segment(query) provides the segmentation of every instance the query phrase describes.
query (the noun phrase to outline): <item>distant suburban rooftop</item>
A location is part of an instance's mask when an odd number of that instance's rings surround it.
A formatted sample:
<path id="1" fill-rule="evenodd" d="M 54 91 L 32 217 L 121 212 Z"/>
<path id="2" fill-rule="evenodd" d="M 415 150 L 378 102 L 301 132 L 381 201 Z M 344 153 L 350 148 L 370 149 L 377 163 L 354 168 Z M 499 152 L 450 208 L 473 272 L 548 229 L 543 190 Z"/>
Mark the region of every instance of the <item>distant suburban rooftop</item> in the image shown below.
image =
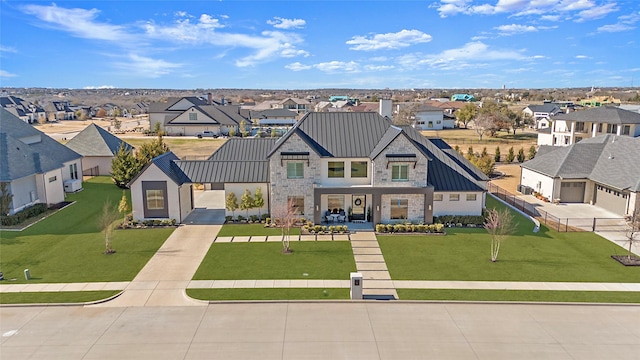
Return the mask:
<path id="1" fill-rule="evenodd" d="M 571 112 L 567 114 L 559 114 L 553 118 L 555 119 L 562 120 L 600 123 L 619 124 L 640 124 L 640 113 L 622 109 L 616 106 L 601 106 L 603 107 L 592 108 L 585 110 Z"/>

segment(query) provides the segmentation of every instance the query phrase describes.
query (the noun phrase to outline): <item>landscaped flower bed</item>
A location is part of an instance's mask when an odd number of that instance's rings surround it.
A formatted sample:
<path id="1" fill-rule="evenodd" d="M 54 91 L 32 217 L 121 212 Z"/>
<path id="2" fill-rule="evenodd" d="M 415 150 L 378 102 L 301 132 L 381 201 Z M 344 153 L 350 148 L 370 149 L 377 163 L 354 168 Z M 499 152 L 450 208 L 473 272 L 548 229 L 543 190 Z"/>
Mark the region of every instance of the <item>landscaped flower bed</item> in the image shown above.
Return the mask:
<path id="1" fill-rule="evenodd" d="M 304 225 L 303 224 L 302 229 L 303 233 L 306 232 L 310 234 L 344 234 L 349 233 L 348 225 L 333 225 L 329 226 L 321 225 L 315 225 L 311 223 L 308 223 Z"/>
<path id="2" fill-rule="evenodd" d="M 150 219 L 146 220 L 140 220 L 142 221 L 134 220 L 130 220 L 125 223 L 120 224 L 117 228 L 120 229 L 138 229 L 142 228 L 163 227 L 177 227 L 176 219 Z"/>
<path id="3" fill-rule="evenodd" d="M 445 232 L 445 228 L 444 224 L 408 224 L 401 223 L 397 224 L 377 224 L 375 228 L 377 233 L 421 233 L 444 234 Z"/>

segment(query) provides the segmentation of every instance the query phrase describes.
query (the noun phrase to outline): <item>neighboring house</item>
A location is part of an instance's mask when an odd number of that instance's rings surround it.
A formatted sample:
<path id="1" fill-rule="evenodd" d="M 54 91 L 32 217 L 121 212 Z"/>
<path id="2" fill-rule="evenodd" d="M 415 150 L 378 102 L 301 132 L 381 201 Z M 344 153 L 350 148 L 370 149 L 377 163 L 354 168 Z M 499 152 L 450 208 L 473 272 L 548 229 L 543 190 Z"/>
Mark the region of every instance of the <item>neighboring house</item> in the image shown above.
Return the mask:
<path id="1" fill-rule="evenodd" d="M 82 187 L 82 170 L 81 155 L 61 144 L 28 124 L 4 109 L 0 109 L 0 181 L 8 184 L 8 189 L 13 196 L 10 206 L 10 215 L 36 203 L 55 204 L 65 200 L 65 187 L 70 191 L 76 191 Z"/>
<path id="2" fill-rule="evenodd" d="M 373 223 L 404 221 L 431 223 L 434 216 L 449 214 L 456 215 L 480 215 L 485 204 L 486 182 L 488 178 L 440 139 L 427 139 L 410 126 L 397 127 L 387 118 L 375 113 L 335 112 L 323 113 L 311 112 L 304 117 L 280 139 L 230 139 L 206 161 L 180 161 L 173 154 L 153 160 L 161 164 L 144 169 L 131 184 L 135 219 L 170 217 L 182 220 L 193 195 L 183 187 L 189 183 L 206 183 L 213 189 L 224 189 L 227 196 L 232 190 L 239 201 L 246 188 L 254 195 L 256 187 L 261 187 L 268 207 L 260 211 L 275 213 L 292 201 L 300 215 L 317 223 L 323 221 L 326 210 L 351 209 L 354 220 L 368 221 L 368 213 Z M 148 197 L 163 195 L 162 201 L 153 200 L 156 206 L 167 205 L 159 217 L 145 209 Z M 147 190 L 154 190 L 147 196 Z"/>
<path id="3" fill-rule="evenodd" d="M 32 103 L 26 101 L 21 98 L 10 95 L 8 96 L 0 96 L 0 106 L 23 121 L 29 123 L 36 123 L 42 121 L 46 121 L 47 119 L 45 110 L 41 107 Z"/>
<path id="4" fill-rule="evenodd" d="M 297 112 L 299 115 L 303 115 L 313 110 L 310 102 L 304 99 L 292 98 L 287 98 L 277 103 L 277 106 L 271 108 L 278 108 L 285 109 Z"/>
<path id="5" fill-rule="evenodd" d="M 601 107 L 579 111 L 571 112 L 567 114 L 559 114 L 553 118 L 550 136 L 545 134 L 538 138 L 538 145 L 566 146 L 579 142 L 580 140 L 604 134 L 614 134 L 620 136 L 625 136 L 636 137 L 640 136 L 640 113 L 626 110 L 611 106 Z"/>
<path id="6" fill-rule="evenodd" d="M 541 129 L 549 127 L 551 122 L 550 118 L 563 112 L 560 106 L 554 103 L 545 103 L 541 105 L 529 105 L 523 110 L 523 114 L 529 115 L 535 122 L 535 129 Z"/>
<path id="7" fill-rule="evenodd" d="M 442 109 L 438 107 L 427 105 L 420 105 L 415 111 L 415 117 L 414 128 L 421 130 L 441 130 L 447 128 L 454 128 L 454 120 L 450 119 L 451 118 L 444 119 L 444 115 Z"/>
<path id="8" fill-rule="evenodd" d="M 640 200 L 640 138 L 613 135 L 609 134 L 586 139 L 565 147 L 542 146 L 535 158 L 521 164 L 522 170 L 520 184 L 531 188 L 549 200 L 570 203 L 590 203 L 621 215 L 630 215 L 635 207 L 636 202 Z"/>
<path id="9" fill-rule="evenodd" d="M 258 125 L 263 126 L 292 126 L 297 121 L 298 113 L 293 111 L 284 109 L 268 109 L 260 111 L 249 110 L 250 118 L 251 122 Z"/>
<path id="10" fill-rule="evenodd" d="M 165 103 L 152 103 L 149 108 L 150 120 L 150 129 L 154 130 L 158 123 L 160 128 L 168 135 L 188 135 L 192 136 L 205 131 L 211 131 L 216 134 L 221 135 L 227 135 L 231 128 L 238 130 L 240 123 L 244 121 L 249 129 L 251 122 L 249 118 L 244 116 L 239 106 L 227 105 L 221 105 L 213 101 L 210 96 L 207 100 L 197 97 L 184 97 L 179 99 L 173 98 Z"/>
<path id="11" fill-rule="evenodd" d="M 90 124 L 84 129 L 65 144 L 69 148 L 83 156 L 82 161 L 83 175 L 88 175 L 92 176 L 101 175 L 111 175 L 111 164 L 121 145 L 128 151 L 133 151 L 133 147 L 129 144 L 100 127 L 94 124 Z"/>
<path id="12" fill-rule="evenodd" d="M 53 110 L 51 114 L 49 114 L 49 119 L 54 121 L 65 120 L 71 120 L 75 119 L 75 112 L 71 109 L 68 101 L 52 101 L 52 110 Z"/>
<path id="13" fill-rule="evenodd" d="M 471 102 L 475 101 L 475 97 L 473 95 L 469 94 L 455 94 L 451 96 L 451 101 L 460 101 Z"/>

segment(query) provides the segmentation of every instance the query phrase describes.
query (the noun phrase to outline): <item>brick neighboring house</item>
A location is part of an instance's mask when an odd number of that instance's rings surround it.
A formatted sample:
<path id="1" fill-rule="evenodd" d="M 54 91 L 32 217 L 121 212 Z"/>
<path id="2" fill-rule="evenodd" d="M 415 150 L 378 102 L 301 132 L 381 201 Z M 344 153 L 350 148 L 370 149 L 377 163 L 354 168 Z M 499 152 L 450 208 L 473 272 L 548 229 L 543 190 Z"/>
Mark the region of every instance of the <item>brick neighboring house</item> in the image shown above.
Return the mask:
<path id="1" fill-rule="evenodd" d="M 397 127 L 387 118 L 375 113 L 331 112 L 327 113 L 309 113 L 280 139 L 230 139 L 206 161 L 181 161 L 172 154 L 162 159 L 173 158 L 162 166 L 150 166 L 141 172 L 131 185 L 135 219 L 150 218 L 145 210 L 147 189 L 154 195 L 154 206 L 166 205 L 168 210 L 162 214 L 181 214 L 177 220 L 181 221 L 183 211 L 177 209 L 189 203 L 189 199 L 179 200 L 192 194 L 183 192 L 185 183 L 208 183 L 210 188 L 235 192 L 239 200 L 245 188 L 254 193 L 257 187 L 261 187 L 268 208 L 261 209 L 262 213 L 285 205 L 292 200 L 302 216 L 317 223 L 324 222 L 327 210 L 351 210 L 353 220 L 368 221 L 375 223 L 405 221 L 431 223 L 436 215 L 480 215 L 485 204 L 486 184 L 488 178 L 440 139 L 427 139 L 410 126 Z M 163 190 L 162 199 L 176 199 L 172 201 L 156 201 L 159 193 L 157 187 Z M 161 185 L 171 181 L 171 186 Z M 257 209 L 248 214 L 257 214 Z"/>
<path id="2" fill-rule="evenodd" d="M 631 137 L 608 134 L 586 139 L 566 147 L 550 146 L 542 146 L 535 158 L 521 164 L 521 185 L 527 186 L 551 200 L 570 203 L 590 203 L 621 215 L 631 215 L 640 196 L 640 137 Z"/>
<path id="3" fill-rule="evenodd" d="M 640 113 L 622 109 L 618 107 L 610 106 L 604 106 L 580 111 L 576 111 L 565 114 L 559 114 L 552 118 L 553 121 L 550 132 L 539 132 L 538 139 L 538 145 L 568 146 L 578 142 L 581 140 L 605 134 L 614 134 L 620 136 L 625 136 L 636 137 L 640 136 Z"/>

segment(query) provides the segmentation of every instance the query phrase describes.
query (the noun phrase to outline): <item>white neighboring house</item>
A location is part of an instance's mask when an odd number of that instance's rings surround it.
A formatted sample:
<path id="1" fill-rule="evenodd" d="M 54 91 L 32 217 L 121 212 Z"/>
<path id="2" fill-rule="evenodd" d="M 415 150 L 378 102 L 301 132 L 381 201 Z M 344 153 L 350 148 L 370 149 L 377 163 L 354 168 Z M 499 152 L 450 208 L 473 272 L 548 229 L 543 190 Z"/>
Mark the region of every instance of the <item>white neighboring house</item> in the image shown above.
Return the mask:
<path id="1" fill-rule="evenodd" d="M 420 105 L 415 112 L 415 117 L 414 128 L 421 130 L 440 130 L 448 128 L 454 128 L 454 124 L 455 120 L 450 118 L 445 119 L 444 114 L 442 109 L 438 107 L 427 105 Z"/>
<path id="2" fill-rule="evenodd" d="M 91 176 L 102 175 L 111 175 L 111 170 L 112 160 L 119 150 L 120 146 L 123 145 L 126 151 L 133 151 L 133 147 L 119 138 L 100 127 L 94 124 L 90 124 L 66 143 L 66 146 L 83 156 L 82 161 L 83 175 Z"/>
<path id="3" fill-rule="evenodd" d="M 535 158 L 521 164 L 521 185 L 530 187 L 551 201 L 571 203 L 590 203 L 621 215 L 630 215 L 639 199 L 640 189 L 640 137 L 617 136 L 609 134 L 586 139 L 574 144 L 564 147 L 542 146 Z"/>
<path id="4" fill-rule="evenodd" d="M 567 146 L 578 142 L 584 139 L 594 137 L 605 134 L 613 134 L 619 136 L 623 136 L 636 137 L 640 136 L 640 113 L 623 109 L 613 106 L 603 106 L 584 110 L 571 112 L 567 114 L 559 114 L 553 118 L 550 135 L 543 135 L 543 139 L 538 139 L 538 145 Z"/>
<path id="5" fill-rule="evenodd" d="M 527 114 L 533 118 L 535 122 L 535 129 L 541 129 L 548 128 L 551 124 L 551 117 L 555 116 L 563 112 L 560 106 L 554 103 L 545 103 L 541 105 L 529 105 L 524 109 L 522 110 L 523 114 Z"/>
<path id="6" fill-rule="evenodd" d="M 76 191 L 82 188 L 82 168 L 81 155 L 66 147 L 4 109 L 0 109 L 0 181 L 8 184 L 8 190 L 13 196 L 9 213 L 11 214 L 38 203 L 55 204 L 65 200 L 65 185 L 68 191 Z"/>

